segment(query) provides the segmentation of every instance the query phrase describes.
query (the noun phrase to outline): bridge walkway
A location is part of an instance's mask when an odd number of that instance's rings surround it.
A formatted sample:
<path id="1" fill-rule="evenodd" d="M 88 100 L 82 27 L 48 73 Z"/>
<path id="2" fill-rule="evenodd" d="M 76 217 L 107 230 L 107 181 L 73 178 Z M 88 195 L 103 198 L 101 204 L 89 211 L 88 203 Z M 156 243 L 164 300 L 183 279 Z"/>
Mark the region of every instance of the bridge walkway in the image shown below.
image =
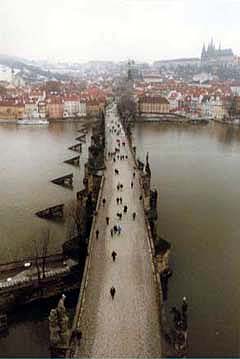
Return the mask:
<path id="1" fill-rule="evenodd" d="M 123 131 L 118 138 L 126 142 L 126 147 L 121 146 L 121 154 L 127 155 L 129 159 L 117 160 L 115 164 L 111 158 L 106 161 L 105 181 L 102 196 L 106 198 L 105 206 L 101 205 L 96 222 L 95 230 L 99 228 L 99 238 L 94 240 L 91 262 L 82 315 L 79 320 L 82 337 L 80 345 L 75 352 L 74 357 L 109 357 L 113 358 L 126 357 L 161 357 L 161 340 L 160 336 L 159 311 L 155 284 L 147 239 L 147 232 L 142 205 L 139 199 L 140 191 L 138 172 L 135 176 L 133 189 L 130 184 L 133 179 L 134 162 Z M 116 134 L 110 133 L 109 127 L 112 121 L 119 123 L 116 115 L 111 113 L 106 116 L 107 152 L 112 152 L 116 146 Z M 122 225 L 122 231 L 120 235 L 116 234 L 112 237 L 109 230 L 116 224 Z M 116 289 L 116 294 L 113 301 L 110 295 L 110 289 L 113 285 Z M 117 205 L 116 197 L 123 197 L 123 205 Z M 111 254 L 113 250 L 117 253 L 116 262 L 112 260 Z M 118 192 L 117 187 L 118 182 L 123 183 L 123 190 Z M 122 220 L 118 220 L 117 212 L 123 212 Z M 123 210 L 124 205 L 128 205 L 128 211 L 124 215 Z M 106 217 L 110 217 L 110 224 L 106 225 Z M 114 171 L 116 167 L 119 171 L 119 175 L 115 175 Z M 135 222 L 132 217 L 132 212 L 136 212 Z"/>

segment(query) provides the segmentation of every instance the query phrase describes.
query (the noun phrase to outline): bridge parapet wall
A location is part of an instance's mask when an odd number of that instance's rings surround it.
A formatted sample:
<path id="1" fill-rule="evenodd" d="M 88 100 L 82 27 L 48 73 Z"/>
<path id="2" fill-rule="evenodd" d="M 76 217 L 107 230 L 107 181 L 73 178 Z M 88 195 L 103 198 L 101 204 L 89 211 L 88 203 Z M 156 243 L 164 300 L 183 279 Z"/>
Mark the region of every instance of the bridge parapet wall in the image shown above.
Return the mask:
<path id="1" fill-rule="evenodd" d="M 105 179 L 104 175 L 103 174 L 101 181 L 98 197 L 96 208 L 96 213 L 93 218 L 87 251 L 88 253 L 85 264 L 84 271 L 81 283 L 80 291 L 77 305 L 73 322 L 71 330 L 70 338 L 69 349 L 66 353 L 66 358 L 68 358 L 72 357 L 74 350 L 73 351 L 74 342 L 73 333 L 80 328 L 81 317 L 84 303 L 85 299 L 85 292 L 87 287 L 88 281 L 89 272 L 91 264 L 91 260 L 92 252 L 95 236 L 95 232 L 96 216 L 100 207 Z"/>

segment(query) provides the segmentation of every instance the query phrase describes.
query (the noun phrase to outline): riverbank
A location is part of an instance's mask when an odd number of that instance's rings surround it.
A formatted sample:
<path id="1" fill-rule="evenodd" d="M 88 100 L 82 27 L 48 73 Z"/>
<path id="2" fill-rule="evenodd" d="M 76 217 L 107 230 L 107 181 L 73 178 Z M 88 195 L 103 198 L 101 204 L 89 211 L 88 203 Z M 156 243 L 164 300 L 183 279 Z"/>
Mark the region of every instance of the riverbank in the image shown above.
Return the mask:
<path id="1" fill-rule="evenodd" d="M 171 114 L 147 114 L 149 115 L 145 115 L 139 116 L 137 117 L 136 122 L 147 122 L 151 123 L 151 122 L 155 123 L 164 124 L 183 125 L 190 124 L 208 124 L 210 120 L 206 118 L 192 118 L 185 116 L 179 116 Z"/>
<path id="2" fill-rule="evenodd" d="M 68 265 L 67 261 L 59 265 L 59 261 L 51 262 L 52 263 L 47 262 L 45 269 L 44 274 L 42 272 L 38 274 L 36 267 L 33 266 L 29 269 L 20 270 L 20 266 L 14 268 L 11 264 L 11 269 L 1 272 L 0 289 L 0 313 L 9 313 L 20 309 L 21 306 L 40 299 L 46 299 L 61 294 L 63 291 L 68 292 L 80 287 L 81 279 L 84 263 L 80 265 L 76 262 L 71 261 Z M 31 262 L 24 262 L 27 264 Z M 11 278 L 9 276 L 11 272 Z"/>

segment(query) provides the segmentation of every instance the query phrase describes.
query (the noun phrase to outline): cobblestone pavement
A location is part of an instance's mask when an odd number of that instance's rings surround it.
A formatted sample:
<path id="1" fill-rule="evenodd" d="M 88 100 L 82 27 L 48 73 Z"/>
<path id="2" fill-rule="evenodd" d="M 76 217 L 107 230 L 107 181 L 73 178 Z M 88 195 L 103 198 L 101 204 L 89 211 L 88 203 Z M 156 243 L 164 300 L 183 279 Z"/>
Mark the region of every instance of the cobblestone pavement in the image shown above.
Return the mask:
<path id="1" fill-rule="evenodd" d="M 127 142 L 125 147 L 121 146 L 121 154 L 128 155 L 128 159 L 114 162 L 111 158 L 106 161 L 107 168 L 105 174 L 106 179 L 102 196 L 106 198 L 105 208 L 101 205 L 98 216 L 95 229 L 99 229 L 99 239 L 94 239 L 93 251 L 84 305 L 80 325 L 82 336 L 80 347 L 75 351 L 75 357 L 109 357 L 113 358 L 128 357 L 161 357 L 161 349 L 160 330 L 156 290 L 147 240 L 147 231 L 144 220 L 142 204 L 139 199 L 140 193 L 138 173 L 133 180 L 134 164 Z M 114 151 L 117 135 L 111 133 L 107 126 L 107 141 L 108 151 Z M 111 237 L 110 230 L 114 224 L 121 224 L 122 232 Z M 108 125 L 113 120 L 117 123 L 117 116 L 112 113 L 105 118 Z M 110 289 L 113 285 L 116 289 L 115 299 L 111 298 Z M 116 197 L 123 197 L 123 205 L 117 205 Z M 116 262 L 112 260 L 111 254 L 113 250 L 117 253 Z M 123 184 L 123 191 L 118 191 L 116 187 L 119 182 Z M 123 212 L 122 220 L 118 220 L 116 212 Z M 123 210 L 124 205 L 128 205 L 128 211 L 124 215 Z M 110 217 L 110 224 L 106 225 L 106 216 Z M 136 211 L 136 218 L 133 222 L 132 213 Z M 119 176 L 114 173 L 115 167 L 119 170 Z M 124 133 L 117 137 L 124 141 Z M 135 183 L 131 189 L 131 180 Z"/>

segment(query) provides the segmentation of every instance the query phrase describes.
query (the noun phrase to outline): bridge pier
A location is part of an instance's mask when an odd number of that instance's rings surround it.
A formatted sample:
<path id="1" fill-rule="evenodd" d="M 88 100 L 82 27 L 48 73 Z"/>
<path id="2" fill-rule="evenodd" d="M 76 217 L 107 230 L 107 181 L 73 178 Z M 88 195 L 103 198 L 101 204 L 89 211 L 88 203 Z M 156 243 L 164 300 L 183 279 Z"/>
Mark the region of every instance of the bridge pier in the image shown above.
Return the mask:
<path id="1" fill-rule="evenodd" d="M 64 204 L 59 204 L 45 209 L 37 212 L 35 213 L 38 217 L 46 219 L 50 219 L 63 218 L 63 216 Z"/>
<path id="2" fill-rule="evenodd" d="M 82 151 L 82 143 L 78 143 L 80 144 L 76 144 L 69 147 L 67 148 L 70 150 L 81 153 Z"/>
<path id="3" fill-rule="evenodd" d="M 64 161 L 64 163 L 70 164 L 75 166 L 79 166 L 80 162 L 80 156 L 75 156 L 77 157 L 74 157 L 70 159 Z"/>
<path id="4" fill-rule="evenodd" d="M 74 140 L 86 143 L 86 134 L 83 134 L 79 136 Z"/>
<path id="5" fill-rule="evenodd" d="M 73 173 L 69 174 L 55 179 L 50 181 L 52 182 L 52 183 L 63 186 L 64 187 L 66 187 L 72 189 L 73 187 Z"/>

